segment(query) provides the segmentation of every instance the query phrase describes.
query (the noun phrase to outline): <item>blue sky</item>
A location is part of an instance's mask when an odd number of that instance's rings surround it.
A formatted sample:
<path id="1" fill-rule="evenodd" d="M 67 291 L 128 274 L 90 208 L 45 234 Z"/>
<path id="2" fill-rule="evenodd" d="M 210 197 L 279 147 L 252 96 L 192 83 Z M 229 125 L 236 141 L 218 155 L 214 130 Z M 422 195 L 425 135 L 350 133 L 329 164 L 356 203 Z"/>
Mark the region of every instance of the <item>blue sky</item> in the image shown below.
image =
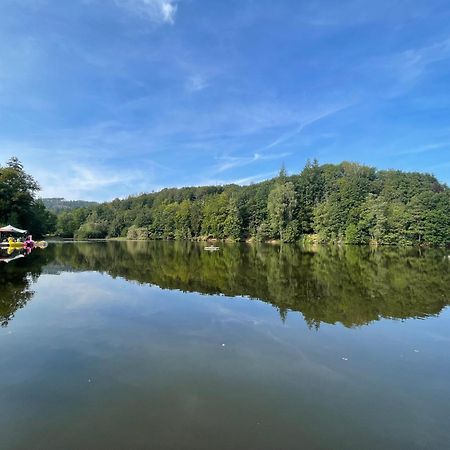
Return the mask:
<path id="1" fill-rule="evenodd" d="M 283 162 L 290 173 L 299 172 L 308 158 L 318 158 L 320 163 L 351 160 L 383 168 L 428 171 L 450 184 L 450 6 L 448 1 L 367 0 L 318 1 L 212 0 L 0 0 L 0 162 L 16 154 L 42 185 L 42 195 L 81 199 L 105 200 L 173 186 L 237 182 L 245 184 L 274 176 Z"/>

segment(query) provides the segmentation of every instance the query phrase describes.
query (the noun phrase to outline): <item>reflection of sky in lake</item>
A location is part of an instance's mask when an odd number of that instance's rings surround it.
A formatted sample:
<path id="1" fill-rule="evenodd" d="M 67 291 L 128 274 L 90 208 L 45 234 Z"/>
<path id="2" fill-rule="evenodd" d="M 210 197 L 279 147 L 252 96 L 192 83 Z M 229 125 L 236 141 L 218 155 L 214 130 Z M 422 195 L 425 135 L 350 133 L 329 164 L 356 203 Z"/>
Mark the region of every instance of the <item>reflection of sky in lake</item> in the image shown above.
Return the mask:
<path id="1" fill-rule="evenodd" d="M 289 313 L 284 324 L 273 305 L 241 297 L 207 296 L 139 284 L 96 272 L 63 272 L 59 275 L 42 274 L 33 285 L 34 297 L 0 333 L 0 427 L 2 431 L 2 448 L 224 448 L 286 449 L 303 448 L 443 448 L 449 437 L 448 428 L 450 313 L 445 309 L 439 317 L 403 321 L 383 320 L 358 328 L 324 324 L 317 330 L 309 328 L 299 313 Z"/>

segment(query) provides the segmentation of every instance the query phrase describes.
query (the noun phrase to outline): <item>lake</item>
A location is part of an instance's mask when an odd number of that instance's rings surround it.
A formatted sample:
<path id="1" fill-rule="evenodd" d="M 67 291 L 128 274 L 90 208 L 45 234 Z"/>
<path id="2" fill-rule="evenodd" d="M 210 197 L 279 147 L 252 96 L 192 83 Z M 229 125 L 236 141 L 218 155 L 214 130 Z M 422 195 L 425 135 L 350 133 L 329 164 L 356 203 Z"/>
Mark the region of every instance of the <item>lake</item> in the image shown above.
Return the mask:
<path id="1" fill-rule="evenodd" d="M 204 244 L 183 242 L 111 242 L 51 243 L 49 247 L 0 265 L 0 437 L 2 449 L 331 449 L 444 449 L 450 441 L 450 262 L 446 251 L 434 250 L 319 247 L 306 250 L 293 246 L 221 244 L 218 252 L 203 251 Z"/>

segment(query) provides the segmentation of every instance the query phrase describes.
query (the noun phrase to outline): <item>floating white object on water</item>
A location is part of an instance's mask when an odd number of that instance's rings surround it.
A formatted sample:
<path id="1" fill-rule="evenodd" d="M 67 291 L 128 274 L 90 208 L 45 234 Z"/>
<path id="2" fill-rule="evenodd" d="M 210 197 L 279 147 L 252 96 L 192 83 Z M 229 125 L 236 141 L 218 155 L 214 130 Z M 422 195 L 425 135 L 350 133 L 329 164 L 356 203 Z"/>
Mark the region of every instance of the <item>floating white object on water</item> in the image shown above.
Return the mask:
<path id="1" fill-rule="evenodd" d="M 91 383 L 91 379 L 88 379 L 88 383 Z"/>
<path id="2" fill-rule="evenodd" d="M 415 353 L 419 353 L 419 350 L 415 349 L 414 350 Z"/>
<path id="3" fill-rule="evenodd" d="M 214 246 L 208 246 L 203 248 L 205 249 L 203 250 L 210 251 L 217 251 L 221 248 Z"/>
<path id="4" fill-rule="evenodd" d="M 348 361 L 348 358 L 344 357 L 342 357 L 342 360 L 347 361 Z"/>
<path id="5" fill-rule="evenodd" d="M 224 343 L 222 343 L 221 346 L 224 347 L 227 345 Z"/>

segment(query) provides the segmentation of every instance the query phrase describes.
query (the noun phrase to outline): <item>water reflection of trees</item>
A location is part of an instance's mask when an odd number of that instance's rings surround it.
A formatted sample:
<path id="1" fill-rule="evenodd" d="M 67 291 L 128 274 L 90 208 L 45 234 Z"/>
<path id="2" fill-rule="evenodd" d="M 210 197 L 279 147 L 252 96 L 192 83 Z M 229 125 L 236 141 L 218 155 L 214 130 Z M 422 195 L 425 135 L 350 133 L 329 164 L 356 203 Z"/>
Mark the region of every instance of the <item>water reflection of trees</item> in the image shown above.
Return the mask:
<path id="1" fill-rule="evenodd" d="M 340 322 L 346 326 L 362 325 L 381 318 L 404 319 L 438 314 L 449 303 L 450 263 L 439 250 L 422 252 L 412 249 L 372 249 L 368 247 L 323 247 L 313 250 L 305 251 L 293 246 L 245 245 L 224 245 L 220 252 L 210 253 L 203 250 L 202 245 L 186 242 L 108 242 L 58 246 L 54 257 L 61 264 L 80 270 L 94 270 L 141 283 L 151 283 L 163 288 L 197 292 L 207 294 L 243 295 L 268 302 L 278 308 L 282 317 L 289 311 L 300 311 L 311 326 L 318 326 L 321 322 L 330 323 Z"/>
<path id="2" fill-rule="evenodd" d="M 43 272 L 52 273 L 71 270 L 79 271 L 87 270 L 107 273 L 113 277 L 121 277 L 141 283 L 150 283 L 162 288 L 209 294 L 242 295 L 269 302 L 279 310 L 283 319 L 288 311 L 300 311 L 309 325 L 316 327 L 323 323 L 341 323 L 348 327 L 362 325 L 381 318 L 405 319 L 412 317 L 424 317 L 437 314 L 449 303 L 450 263 L 440 251 L 432 250 L 419 254 L 417 250 L 381 249 L 376 250 L 365 247 L 323 247 L 313 250 L 301 250 L 293 246 L 245 245 L 223 245 L 220 251 L 215 253 L 204 252 L 202 245 L 186 242 L 93 242 L 89 243 L 52 245 L 45 250 L 0 267 L 0 322 L 6 325 L 17 309 L 23 307 L 32 296 L 31 282 Z"/>
<path id="3" fill-rule="evenodd" d="M 42 272 L 42 268 L 48 261 L 49 254 L 45 255 L 44 252 L 37 250 L 20 259 L 12 259 L 23 253 L 17 251 L 9 255 L 5 250 L 1 250 L 1 258 L 7 259 L 11 258 L 11 262 L 7 264 L 4 262 L 0 262 L 0 326 L 6 326 L 13 317 L 16 311 L 21 308 L 33 297 L 34 293 L 31 288 L 32 283 L 37 279 Z"/>

